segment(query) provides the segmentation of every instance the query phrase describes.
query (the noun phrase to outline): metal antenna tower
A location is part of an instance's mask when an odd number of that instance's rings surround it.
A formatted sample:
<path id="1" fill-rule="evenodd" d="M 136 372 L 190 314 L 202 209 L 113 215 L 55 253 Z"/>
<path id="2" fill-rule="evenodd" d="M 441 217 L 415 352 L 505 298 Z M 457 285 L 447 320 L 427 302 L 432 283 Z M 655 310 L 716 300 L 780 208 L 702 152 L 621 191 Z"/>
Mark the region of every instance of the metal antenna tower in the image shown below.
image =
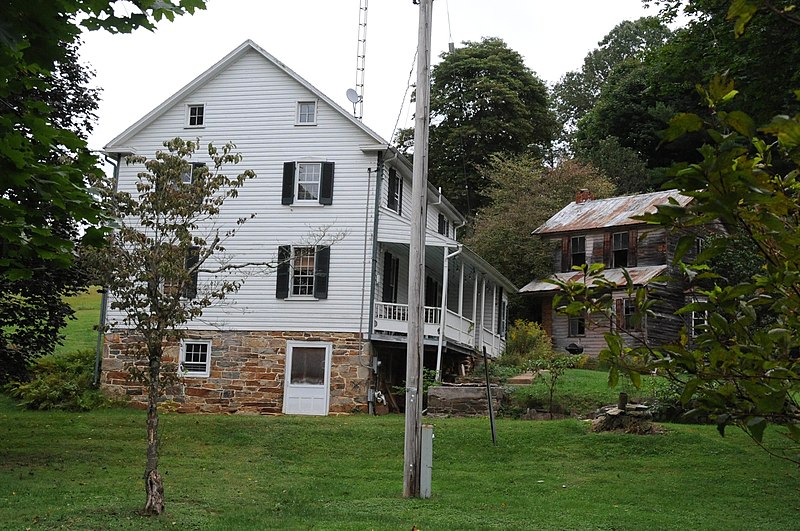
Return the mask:
<path id="1" fill-rule="evenodd" d="M 365 66 L 367 23 L 368 0 L 360 0 L 357 52 L 357 57 L 356 80 L 355 88 L 358 98 L 354 105 L 354 115 L 356 119 L 361 120 L 363 116 L 363 104 L 364 88 Z"/>

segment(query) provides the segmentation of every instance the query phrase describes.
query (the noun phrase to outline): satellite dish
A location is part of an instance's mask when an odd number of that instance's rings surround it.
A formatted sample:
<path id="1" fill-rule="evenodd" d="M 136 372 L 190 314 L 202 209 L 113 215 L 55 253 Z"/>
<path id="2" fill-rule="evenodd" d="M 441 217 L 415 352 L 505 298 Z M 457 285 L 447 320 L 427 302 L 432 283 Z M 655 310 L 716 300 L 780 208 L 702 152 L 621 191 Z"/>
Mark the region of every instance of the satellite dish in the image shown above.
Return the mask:
<path id="1" fill-rule="evenodd" d="M 354 89 L 351 88 L 346 90 L 346 96 L 349 101 L 354 104 L 359 103 L 360 99 L 359 95 L 358 94 Z"/>

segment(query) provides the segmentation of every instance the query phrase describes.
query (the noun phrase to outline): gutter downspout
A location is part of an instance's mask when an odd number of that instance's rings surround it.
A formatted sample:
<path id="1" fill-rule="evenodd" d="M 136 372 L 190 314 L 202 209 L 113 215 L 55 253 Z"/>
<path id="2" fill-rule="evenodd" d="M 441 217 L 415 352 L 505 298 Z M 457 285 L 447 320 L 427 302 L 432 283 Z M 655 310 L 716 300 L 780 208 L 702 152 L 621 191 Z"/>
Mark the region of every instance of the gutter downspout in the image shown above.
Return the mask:
<path id="1" fill-rule="evenodd" d="M 382 183 L 385 164 L 383 152 L 377 152 L 376 183 L 372 235 L 372 245 L 370 279 L 370 290 L 367 335 L 367 341 L 369 342 L 371 359 L 370 368 L 373 380 L 368 390 L 368 412 L 371 416 L 375 414 L 375 395 L 376 391 L 378 363 L 374 353 L 371 339 L 374 327 L 374 307 L 376 292 L 375 280 L 377 267 L 379 214 L 380 208 Z M 363 329 L 361 345 L 363 349 Z M 361 313 L 363 320 L 363 306 Z M 388 160 L 393 160 L 396 156 Z"/>
<path id="2" fill-rule="evenodd" d="M 102 354 L 104 343 L 105 328 L 107 319 L 108 293 L 106 289 L 101 287 L 101 308 L 98 328 L 93 379 L 93 387 L 99 388 L 100 379 L 100 375 L 102 367 Z M 117 153 L 117 158 L 115 162 L 106 155 L 105 158 L 106 162 L 110 164 L 114 167 L 113 174 L 113 188 L 115 192 L 117 191 L 119 176 L 119 171 L 122 155 Z"/>
<path id="3" fill-rule="evenodd" d="M 374 330 L 374 307 L 376 292 L 375 278 L 376 278 L 378 255 L 378 239 L 379 217 L 383 176 L 386 163 L 391 161 L 397 158 L 397 154 L 390 158 L 384 160 L 383 152 L 378 152 L 376 174 L 376 186 L 374 206 L 372 244 L 372 250 L 370 282 L 369 322 L 368 327 L 367 339 L 371 342 L 372 334 Z"/>
<path id="4" fill-rule="evenodd" d="M 449 282 L 449 260 L 462 252 L 463 246 L 459 244 L 457 250 L 452 253 L 448 254 L 448 247 L 444 247 L 443 279 L 441 312 L 440 317 L 439 336 L 438 340 L 436 370 L 435 381 L 441 382 L 441 367 L 443 347 L 443 340 L 446 329 L 447 301 Z"/>

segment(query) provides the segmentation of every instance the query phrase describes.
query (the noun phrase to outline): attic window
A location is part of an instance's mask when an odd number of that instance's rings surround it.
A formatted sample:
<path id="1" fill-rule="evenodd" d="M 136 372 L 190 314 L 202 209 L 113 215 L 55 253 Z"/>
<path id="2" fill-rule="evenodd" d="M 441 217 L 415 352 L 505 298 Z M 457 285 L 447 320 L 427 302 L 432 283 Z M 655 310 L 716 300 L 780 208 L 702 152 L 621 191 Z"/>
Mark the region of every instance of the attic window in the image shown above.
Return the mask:
<path id="1" fill-rule="evenodd" d="M 316 101 L 302 101 L 297 103 L 297 108 L 296 125 L 316 125 L 316 112 L 317 108 Z"/>
<path id="2" fill-rule="evenodd" d="M 188 104 L 187 107 L 187 127 L 204 127 L 204 104 Z"/>

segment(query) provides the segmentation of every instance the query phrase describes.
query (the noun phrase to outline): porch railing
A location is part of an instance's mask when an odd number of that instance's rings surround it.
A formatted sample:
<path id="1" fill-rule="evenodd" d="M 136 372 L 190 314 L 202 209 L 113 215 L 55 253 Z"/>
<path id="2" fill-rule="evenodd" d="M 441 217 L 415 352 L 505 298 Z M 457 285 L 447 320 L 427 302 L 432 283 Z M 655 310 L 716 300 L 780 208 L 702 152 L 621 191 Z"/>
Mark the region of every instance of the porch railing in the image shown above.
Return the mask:
<path id="1" fill-rule="evenodd" d="M 386 332 L 408 334 L 408 306 L 404 304 L 377 302 L 375 306 L 375 331 L 380 332 Z M 475 340 L 475 326 L 472 320 L 448 310 L 445 326 L 445 338 L 469 346 L 474 346 Z M 438 336 L 439 332 L 441 309 L 437 307 L 426 307 L 424 309 L 425 324 L 424 329 L 425 336 Z"/>

